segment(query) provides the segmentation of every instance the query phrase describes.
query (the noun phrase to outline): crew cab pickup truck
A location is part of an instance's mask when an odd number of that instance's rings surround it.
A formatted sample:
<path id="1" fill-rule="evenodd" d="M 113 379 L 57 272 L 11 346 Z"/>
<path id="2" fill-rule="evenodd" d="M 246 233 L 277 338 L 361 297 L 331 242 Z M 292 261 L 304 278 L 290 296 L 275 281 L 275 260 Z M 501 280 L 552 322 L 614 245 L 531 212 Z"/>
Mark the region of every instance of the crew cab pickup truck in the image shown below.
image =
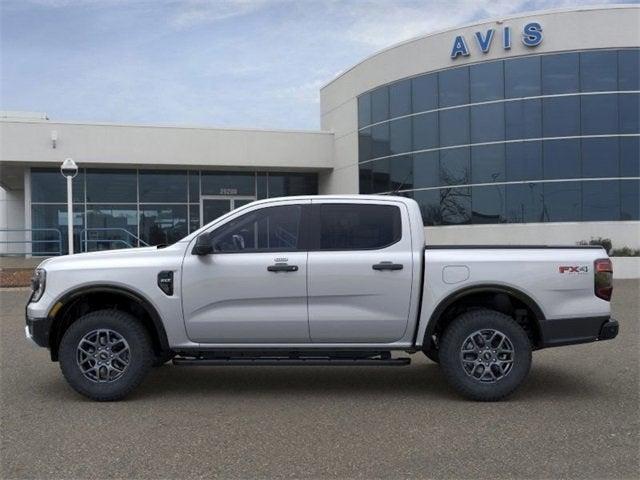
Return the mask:
<path id="1" fill-rule="evenodd" d="M 172 360 L 175 366 L 282 365 L 402 366 L 411 363 L 408 355 L 420 352 L 441 365 L 443 374 L 454 389 L 470 399 L 489 401 L 502 399 L 521 385 L 530 370 L 532 350 L 615 338 L 619 324 L 609 317 L 613 266 L 601 247 L 426 246 L 421 212 L 416 201 L 398 196 L 294 196 L 263 200 L 235 209 L 170 246 L 94 252 L 47 259 L 36 268 L 26 312 L 26 335 L 38 345 L 50 349 L 51 360 L 59 362 L 64 377 L 76 391 L 98 401 L 122 399 L 138 385 L 153 366 Z"/>

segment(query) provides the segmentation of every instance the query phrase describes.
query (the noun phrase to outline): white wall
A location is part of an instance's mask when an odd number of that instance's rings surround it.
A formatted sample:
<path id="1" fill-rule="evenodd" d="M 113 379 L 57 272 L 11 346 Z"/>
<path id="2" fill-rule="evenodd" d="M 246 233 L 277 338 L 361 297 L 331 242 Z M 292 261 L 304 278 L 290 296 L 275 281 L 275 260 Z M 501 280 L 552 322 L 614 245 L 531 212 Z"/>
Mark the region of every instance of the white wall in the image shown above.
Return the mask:
<path id="1" fill-rule="evenodd" d="M 640 222 L 627 221 L 617 222 L 578 222 L 556 223 L 504 224 L 425 227 L 426 244 L 443 245 L 458 245 L 471 244 L 486 245 L 505 244 L 510 245 L 527 244 L 573 245 L 580 241 L 598 237 L 611 238 L 614 248 L 620 248 L 626 246 L 634 248 L 640 248 Z"/>
<path id="2" fill-rule="evenodd" d="M 7 229 L 25 229 L 24 219 L 25 221 L 24 208 L 24 191 L 20 190 L 6 190 L 0 186 L 0 230 Z M 0 253 L 25 252 L 25 244 L 7 244 L 2 242 L 9 241 L 16 241 L 25 239 L 24 232 L 0 232 Z"/>
<path id="3" fill-rule="evenodd" d="M 636 279 L 640 278 L 640 257 L 612 257 L 614 279 Z M 614 289 L 614 296 L 615 294 L 615 287 Z M 638 294 L 640 297 L 640 290 Z"/>
<path id="4" fill-rule="evenodd" d="M 65 157 L 71 157 L 81 166 L 97 165 L 158 166 L 192 167 L 252 168 L 318 171 L 331 169 L 333 165 L 333 133 L 322 132 L 252 130 L 100 124 L 93 124 L 39 120 L 0 120 L 0 165 L 54 164 L 58 166 Z M 52 148 L 51 131 L 57 132 L 56 148 Z"/>

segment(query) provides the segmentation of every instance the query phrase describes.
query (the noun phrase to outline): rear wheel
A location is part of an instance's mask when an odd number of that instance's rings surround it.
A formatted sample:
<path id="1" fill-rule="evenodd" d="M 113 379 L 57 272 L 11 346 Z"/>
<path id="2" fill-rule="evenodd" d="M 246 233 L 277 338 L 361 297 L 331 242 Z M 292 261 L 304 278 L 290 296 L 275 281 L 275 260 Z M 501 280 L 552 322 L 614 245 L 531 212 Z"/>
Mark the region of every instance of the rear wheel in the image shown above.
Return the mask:
<path id="1" fill-rule="evenodd" d="M 495 401 L 504 398 L 520 386 L 528 374 L 531 363 L 531 345 L 525 330 L 510 317 L 497 311 L 482 309 L 467 312 L 454 319 L 443 334 L 439 350 L 439 359 L 447 381 L 460 393 L 470 399 L 482 401 Z"/>
<path id="2" fill-rule="evenodd" d="M 94 400 L 103 401 L 112 401 L 122 399 L 138 386 L 150 369 L 154 359 L 148 332 L 134 317 L 129 314 L 115 310 L 100 310 L 83 316 L 71 325 L 65 333 L 59 346 L 59 360 L 62 373 L 68 382 L 77 392 Z"/>

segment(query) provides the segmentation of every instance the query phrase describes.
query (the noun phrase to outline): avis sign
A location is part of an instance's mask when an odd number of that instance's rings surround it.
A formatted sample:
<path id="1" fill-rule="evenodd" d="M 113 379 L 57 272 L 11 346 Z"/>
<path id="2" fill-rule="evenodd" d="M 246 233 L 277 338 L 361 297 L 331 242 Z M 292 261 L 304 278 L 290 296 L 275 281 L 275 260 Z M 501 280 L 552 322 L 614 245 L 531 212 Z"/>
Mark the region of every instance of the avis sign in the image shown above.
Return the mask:
<path id="1" fill-rule="evenodd" d="M 542 41 L 543 37 L 541 24 L 537 22 L 531 22 L 524 25 L 521 36 L 521 40 L 524 45 L 528 47 L 537 47 Z M 496 34 L 496 30 L 492 28 L 484 32 L 479 31 L 475 32 L 474 37 L 481 52 L 488 53 L 494 40 Z M 470 51 L 465 38 L 462 34 L 455 37 L 450 57 L 454 60 L 460 56 L 470 56 Z M 501 33 L 502 47 L 505 50 L 510 50 L 512 43 L 512 34 L 511 27 L 504 26 Z"/>

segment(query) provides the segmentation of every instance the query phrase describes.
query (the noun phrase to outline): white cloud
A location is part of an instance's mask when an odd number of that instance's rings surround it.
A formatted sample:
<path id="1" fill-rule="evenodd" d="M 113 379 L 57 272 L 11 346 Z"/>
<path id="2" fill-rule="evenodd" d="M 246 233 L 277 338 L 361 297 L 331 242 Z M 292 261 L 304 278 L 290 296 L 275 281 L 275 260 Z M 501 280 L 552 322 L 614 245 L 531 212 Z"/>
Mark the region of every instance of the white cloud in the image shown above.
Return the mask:
<path id="1" fill-rule="evenodd" d="M 348 40 L 373 48 L 383 48 L 419 35 L 438 31 L 473 21 L 509 15 L 532 8 L 536 9 L 557 8 L 576 4 L 575 0 L 564 0 L 531 2 L 526 0 L 497 0 L 482 2 L 475 0 L 402 1 L 376 0 L 368 0 L 359 2 L 331 2 L 330 7 L 336 16 L 341 14 L 351 19 L 351 25 L 345 30 L 344 35 Z"/>
<path id="2" fill-rule="evenodd" d="M 600 0 L 299 0 L 0 0 L 2 7 L 3 78 L 0 108 L 46 111 L 54 118 L 120 122 L 173 123 L 294 128 L 318 128 L 319 88 L 331 79 L 334 72 L 346 69 L 376 51 L 413 37 L 484 19 L 511 15 L 518 12 L 596 3 Z M 48 81 L 40 81 L 45 71 Z"/>
<path id="3" fill-rule="evenodd" d="M 255 12 L 271 4 L 275 3 L 275 0 L 187 0 L 178 3 L 179 8 L 179 12 L 175 13 L 171 19 L 171 25 L 178 29 L 187 29 L 201 24 L 212 23 L 244 15 Z"/>
<path id="4" fill-rule="evenodd" d="M 271 94 L 274 98 L 287 101 L 292 100 L 297 103 L 304 104 L 319 104 L 319 91 L 324 82 L 326 77 L 324 77 L 300 84 L 276 89 L 271 92 Z"/>
<path id="5" fill-rule="evenodd" d="M 19 1 L 13 3 L 30 3 L 49 8 L 56 8 L 79 7 L 96 5 L 97 6 L 111 6 L 119 4 L 129 4 L 127 5 L 142 3 L 149 0 L 26 0 L 21 2 Z"/>

